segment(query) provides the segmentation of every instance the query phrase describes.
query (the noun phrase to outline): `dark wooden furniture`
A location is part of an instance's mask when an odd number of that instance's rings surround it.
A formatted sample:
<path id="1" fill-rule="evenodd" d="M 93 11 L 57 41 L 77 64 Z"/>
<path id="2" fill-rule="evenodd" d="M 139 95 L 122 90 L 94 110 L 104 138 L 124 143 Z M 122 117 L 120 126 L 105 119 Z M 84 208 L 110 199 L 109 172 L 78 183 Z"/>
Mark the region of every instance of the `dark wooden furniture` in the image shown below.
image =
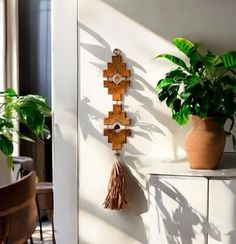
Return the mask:
<path id="1" fill-rule="evenodd" d="M 32 237 L 30 236 L 34 233 L 37 223 L 37 208 L 35 198 L 35 173 L 31 172 L 16 182 L 2 187 L 0 187 L 0 243 L 13 244 L 20 244 L 29 243 L 26 241 Z"/>
<path id="2" fill-rule="evenodd" d="M 40 230 L 40 238 L 42 242 L 43 240 L 42 217 L 43 212 L 47 212 L 46 213 L 52 224 L 53 243 L 55 243 L 54 227 L 53 218 L 53 184 L 50 182 L 39 182 L 37 183 L 36 184 L 36 200 Z M 34 170 L 34 162 L 32 158 L 31 157 L 23 156 L 15 156 L 17 157 L 13 157 L 13 159 L 14 165 L 19 163 L 20 167 L 19 172 L 18 171 L 17 177 L 22 177 L 27 174 L 33 170 Z"/>
<path id="3" fill-rule="evenodd" d="M 57 243 L 55 241 L 54 229 L 53 214 L 53 184 L 49 182 L 40 182 L 36 184 L 36 202 L 38 211 L 40 230 L 40 238 L 42 242 L 43 240 L 42 222 L 41 219 L 41 212 L 43 211 L 47 212 L 47 216 L 50 218 L 52 225 L 52 231 L 53 239 L 53 243 Z"/>
<path id="4" fill-rule="evenodd" d="M 28 174 L 30 172 L 34 170 L 34 162 L 32 158 L 31 157 L 23 156 L 14 156 L 13 158 L 13 162 L 14 166 L 17 165 L 19 165 L 19 170 L 18 170 L 16 178 L 17 180 Z"/>

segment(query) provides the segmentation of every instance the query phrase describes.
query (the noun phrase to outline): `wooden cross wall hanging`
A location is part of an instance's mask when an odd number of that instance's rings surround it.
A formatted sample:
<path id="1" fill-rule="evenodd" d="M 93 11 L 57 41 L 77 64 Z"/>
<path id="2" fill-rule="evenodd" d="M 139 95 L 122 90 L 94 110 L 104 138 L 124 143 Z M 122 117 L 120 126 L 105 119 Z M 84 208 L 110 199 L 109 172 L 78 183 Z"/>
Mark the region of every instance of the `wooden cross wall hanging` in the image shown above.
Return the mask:
<path id="1" fill-rule="evenodd" d="M 104 136 L 108 136 L 108 142 L 112 144 L 112 148 L 115 152 L 116 159 L 113 165 L 110 179 L 108 187 L 108 193 L 104 203 L 104 207 L 106 208 L 119 210 L 124 208 L 127 203 L 125 196 L 125 181 L 123 168 L 119 158 L 120 152 L 122 148 L 123 144 L 127 142 L 127 137 L 131 135 L 131 130 L 126 127 L 131 124 L 131 120 L 127 117 L 126 113 L 123 109 L 122 104 L 122 100 L 130 84 L 129 78 L 131 74 L 130 70 L 127 71 L 126 64 L 122 62 L 121 51 L 118 49 L 113 50 L 114 56 L 112 56 L 112 62 L 107 65 L 109 68 L 103 71 L 103 76 L 107 79 L 104 82 L 104 87 L 108 89 L 108 94 L 112 95 L 112 100 L 116 103 L 113 106 L 113 110 L 108 112 L 108 117 L 104 119 L 104 124 L 106 127 L 104 130 Z"/>

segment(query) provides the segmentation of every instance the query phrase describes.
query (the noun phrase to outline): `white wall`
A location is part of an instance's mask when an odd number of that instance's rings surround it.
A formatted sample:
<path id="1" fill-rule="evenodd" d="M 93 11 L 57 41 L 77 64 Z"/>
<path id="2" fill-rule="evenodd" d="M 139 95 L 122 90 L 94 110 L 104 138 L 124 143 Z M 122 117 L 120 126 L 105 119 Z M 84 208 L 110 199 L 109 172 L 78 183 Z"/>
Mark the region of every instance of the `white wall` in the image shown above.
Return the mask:
<path id="1" fill-rule="evenodd" d="M 226 2 L 219 0 L 214 1 L 162 0 L 149 1 L 135 0 L 131 1 L 119 0 L 80 0 L 79 4 L 80 40 L 80 94 L 79 108 L 80 132 L 79 144 L 80 170 L 80 244 L 121 244 L 147 243 L 146 228 L 146 214 L 147 206 L 144 188 L 144 176 L 137 173 L 137 169 L 143 165 L 140 155 L 153 155 L 158 158 L 165 157 L 174 157 L 178 155 L 186 155 L 183 148 L 185 135 L 191 125 L 180 128 L 170 117 L 170 112 L 158 102 L 154 88 L 156 83 L 172 66 L 168 62 L 153 60 L 154 55 L 165 52 L 181 56 L 170 43 L 173 37 L 183 36 L 195 42 L 200 42 L 207 48 L 217 52 L 236 49 L 236 30 L 234 24 L 236 20 L 235 10 L 236 2 L 232 0 Z M 125 99 L 126 110 L 132 119 L 133 136 L 124 147 L 123 158 L 127 165 L 127 197 L 129 204 L 126 210 L 118 212 L 103 209 L 102 203 L 105 197 L 111 168 L 114 158 L 111 148 L 103 134 L 103 119 L 112 108 L 112 102 L 111 97 L 103 86 L 102 70 L 106 68 L 106 63 L 111 61 L 112 51 L 115 47 L 123 51 L 124 60 L 132 71 L 132 85 Z"/>
<path id="2" fill-rule="evenodd" d="M 58 244 L 74 244 L 78 243 L 78 186 L 77 169 L 78 165 L 77 154 L 78 149 L 77 142 L 77 128 L 78 122 L 77 109 L 78 91 L 77 93 L 78 82 L 77 77 L 78 73 L 77 52 L 77 0 L 59 1 L 52 1 L 52 98 L 53 120 L 53 168 L 54 194 L 55 228 L 56 240 Z"/>

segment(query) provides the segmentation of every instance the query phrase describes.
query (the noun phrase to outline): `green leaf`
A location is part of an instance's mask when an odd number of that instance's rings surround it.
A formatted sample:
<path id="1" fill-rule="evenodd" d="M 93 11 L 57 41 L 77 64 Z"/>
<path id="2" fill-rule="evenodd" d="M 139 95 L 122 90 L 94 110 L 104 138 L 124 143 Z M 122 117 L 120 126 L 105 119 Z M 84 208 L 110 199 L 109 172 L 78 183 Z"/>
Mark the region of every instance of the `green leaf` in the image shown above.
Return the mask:
<path id="1" fill-rule="evenodd" d="M 16 97 L 17 95 L 17 94 L 14 89 L 10 88 L 7 88 L 5 92 L 4 92 L 7 97 Z"/>
<path id="2" fill-rule="evenodd" d="M 195 116 L 196 115 L 200 112 L 201 108 L 200 104 L 198 103 L 194 103 L 192 106 L 192 112 Z"/>
<path id="3" fill-rule="evenodd" d="M 15 90 L 11 88 L 7 88 L 5 91 L 1 92 L 0 93 L 1 94 L 5 95 L 7 97 L 14 97 L 18 96 L 15 91 Z"/>
<path id="4" fill-rule="evenodd" d="M 51 115 L 51 111 L 50 109 L 45 102 L 45 101 L 41 96 L 31 95 L 26 95 L 28 96 L 19 97 L 16 99 L 14 99 L 8 103 L 7 104 L 5 110 L 8 111 L 12 111 L 10 112 L 16 111 L 20 121 L 21 122 L 29 127 L 31 131 L 32 131 L 38 136 L 42 134 L 46 117 Z"/>
<path id="5" fill-rule="evenodd" d="M 203 63 L 201 55 L 196 51 L 194 52 L 193 52 L 190 58 L 190 70 L 192 74 L 194 74 L 198 72 L 203 66 Z"/>
<path id="6" fill-rule="evenodd" d="M 227 75 L 228 76 L 225 76 L 217 80 L 217 82 L 219 82 L 221 86 L 219 87 L 223 90 L 233 90 L 231 91 L 236 92 L 236 80 L 233 78 Z"/>
<path id="7" fill-rule="evenodd" d="M 216 66 L 216 65 L 219 61 L 220 60 L 218 56 L 211 54 L 213 53 L 208 52 L 208 54 L 203 57 L 202 56 L 202 60 L 203 62 L 206 67 L 211 69 L 212 68 L 215 66 Z"/>
<path id="8" fill-rule="evenodd" d="M 181 67 L 187 71 L 188 71 L 188 68 L 184 61 L 179 58 L 169 54 L 161 54 L 156 57 L 157 58 L 165 58 L 169 60 L 175 64 Z"/>
<path id="9" fill-rule="evenodd" d="M 174 112 L 172 116 L 172 117 L 178 124 L 182 126 L 186 124 L 188 122 L 190 113 L 190 107 L 188 103 L 186 102 L 184 102 L 178 112 Z"/>
<path id="10" fill-rule="evenodd" d="M 167 79 L 161 79 L 157 84 L 156 89 L 162 89 L 169 86 L 177 81 L 173 80 L 175 79 L 169 78 L 165 78 Z"/>
<path id="11" fill-rule="evenodd" d="M 197 47 L 191 42 L 183 38 L 179 37 L 180 38 L 176 38 L 172 40 L 172 43 L 182 52 L 188 57 L 191 58 L 193 54 L 193 53 L 197 51 Z"/>
<path id="12" fill-rule="evenodd" d="M 184 82 L 185 86 L 185 91 L 187 92 L 191 92 L 192 89 L 196 86 L 200 86 L 199 81 L 200 81 L 200 77 L 196 75 L 192 75 L 194 76 L 188 76 L 185 80 Z M 200 88 L 201 90 L 201 87 Z"/>
<path id="13" fill-rule="evenodd" d="M 1 118 L 0 116 L 0 131 L 1 131 L 6 128 L 13 128 L 13 124 L 11 120 L 7 118 Z"/>
<path id="14" fill-rule="evenodd" d="M 236 52 L 234 51 L 230 51 L 232 52 L 227 52 L 220 56 L 220 60 L 221 60 L 224 66 L 224 67 L 229 68 L 236 68 Z"/>
<path id="15" fill-rule="evenodd" d="M 174 102 L 177 97 L 178 94 L 177 91 L 173 91 L 175 92 L 171 92 L 173 93 L 167 98 L 166 103 L 168 107 L 172 107 Z"/>
<path id="16" fill-rule="evenodd" d="M 44 116 L 38 108 L 38 107 L 37 103 L 33 100 L 25 100 L 23 99 L 14 104 L 14 109 L 17 113 L 21 122 L 24 124 L 26 124 L 35 134 L 39 135 L 41 132 L 44 126 Z"/>
<path id="17" fill-rule="evenodd" d="M 161 102 L 165 100 L 168 96 L 169 94 L 167 89 L 163 89 L 159 94 L 158 92 L 158 97 Z"/>
<path id="18" fill-rule="evenodd" d="M 0 137 L 0 150 L 6 155 L 11 155 L 13 152 L 13 144 L 11 140 L 10 140 L 5 136 L 1 134 Z"/>
<path id="19" fill-rule="evenodd" d="M 185 100 L 186 99 L 187 99 L 193 94 L 189 92 L 184 92 L 186 91 L 180 93 L 180 97 Z"/>
<path id="20" fill-rule="evenodd" d="M 181 108 L 181 100 L 180 99 L 176 99 L 173 104 L 173 109 L 174 113 L 178 113 Z"/>
<path id="21" fill-rule="evenodd" d="M 32 103 L 36 104 L 38 110 L 46 117 L 52 116 L 51 115 L 51 110 L 46 103 L 45 99 L 41 96 L 35 95 L 26 95 L 28 96 L 21 97 L 19 98 L 19 102 L 17 103 Z"/>
<path id="22" fill-rule="evenodd" d="M 15 109 L 19 116 L 21 122 L 27 125 L 36 135 L 40 135 L 43 129 L 44 125 L 45 118 L 44 117 L 35 107 L 35 104 L 24 104 L 24 106 L 16 107 Z"/>
<path id="23" fill-rule="evenodd" d="M 177 81 L 180 82 L 184 80 L 187 76 L 187 74 L 183 72 L 184 71 L 180 68 L 176 68 L 178 69 L 172 70 L 166 74 L 166 78 L 172 78 Z"/>

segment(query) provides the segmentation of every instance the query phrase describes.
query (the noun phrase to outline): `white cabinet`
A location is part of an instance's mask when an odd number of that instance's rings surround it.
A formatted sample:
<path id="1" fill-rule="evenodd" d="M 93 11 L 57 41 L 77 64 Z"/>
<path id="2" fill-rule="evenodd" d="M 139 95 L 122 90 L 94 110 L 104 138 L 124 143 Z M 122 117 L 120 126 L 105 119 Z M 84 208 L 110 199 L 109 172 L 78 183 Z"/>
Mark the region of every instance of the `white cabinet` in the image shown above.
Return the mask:
<path id="1" fill-rule="evenodd" d="M 231 178 L 229 179 L 211 179 L 209 182 L 209 223 L 214 224 L 215 228 L 215 235 L 209 235 L 208 240 L 208 244 L 217 244 L 221 243 L 226 244 L 236 244 L 236 178 Z"/>
<path id="2" fill-rule="evenodd" d="M 230 169 L 210 171 L 204 170 L 191 170 L 186 163 L 160 164 L 154 167 L 142 169 L 142 173 L 148 174 L 147 182 L 147 186 L 149 194 L 149 216 L 148 235 L 149 244 L 236 244 L 236 169 Z"/>
<path id="3" fill-rule="evenodd" d="M 182 177 L 160 176 L 151 176 L 149 180 L 149 215 L 150 219 L 149 224 L 149 244 L 154 244 L 158 243 L 163 244 L 180 244 L 178 243 L 187 244 L 202 244 L 206 243 L 207 235 L 206 236 L 207 216 L 207 180 L 203 178 L 189 177 L 184 178 Z"/>

